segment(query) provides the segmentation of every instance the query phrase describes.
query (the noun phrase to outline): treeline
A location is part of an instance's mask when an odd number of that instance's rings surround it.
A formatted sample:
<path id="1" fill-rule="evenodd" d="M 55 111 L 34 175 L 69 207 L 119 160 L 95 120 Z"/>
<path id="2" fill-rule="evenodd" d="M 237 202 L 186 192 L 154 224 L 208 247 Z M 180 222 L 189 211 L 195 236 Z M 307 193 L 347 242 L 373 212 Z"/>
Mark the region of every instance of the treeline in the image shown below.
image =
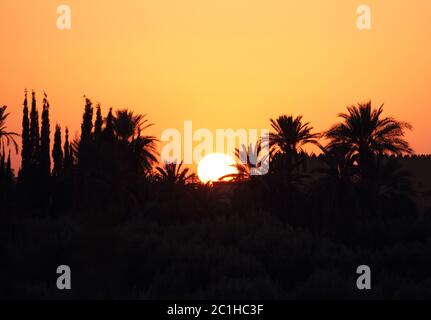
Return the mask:
<path id="1" fill-rule="evenodd" d="M 44 96 L 40 121 L 35 96 L 32 92 L 30 111 L 27 105 L 27 94 L 24 100 L 22 138 L 22 163 L 16 179 L 11 172 L 8 145 L 14 153 L 16 133 L 6 131 L 6 108 L 0 109 L 1 172 L 0 239 L 0 298 L 129 299 L 234 299 L 349 298 L 370 299 L 431 298 L 431 237 L 430 215 L 419 216 L 410 174 L 402 165 L 405 159 L 415 158 L 403 134 L 412 127 L 407 123 L 384 115 L 382 107 L 374 108 L 368 103 L 348 107 L 347 112 L 340 114 L 340 121 L 324 132 L 318 133 L 300 116 L 283 115 L 271 121 L 269 172 L 261 177 L 250 174 L 266 163 L 254 155 L 262 153 L 261 145 L 242 146 L 236 156 L 248 155 L 246 163 L 237 165 L 238 172 L 229 183 L 202 184 L 180 163 L 159 164 L 156 160 L 157 139 L 144 133 L 151 124 L 146 117 L 127 110 L 104 110 L 86 98 L 79 137 L 71 139 L 67 129 L 56 126 L 51 133 L 48 98 Z M 57 290 L 54 277 L 56 268 L 63 263 L 72 267 L 73 290 Z M 372 290 L 360 291 L 356 288 L 357 266 L 367 264 L 372 270 Z M 309 144 L 321 149 L 319 156 L 309 155 L 304 151 Z"/>
<path id="2" fill-rule="evenodd" d="M 12 186 L 2 191 L 13 214 L 43 217 L 60 215 L 69 212 L 94 217 L 104 216 L 104 220 L 122 220 L 138 215 L 167 222 L 194 220 L 223 215 L 249 216 L 265 212 L 290 225 L 331 233 L 347 230 L 346 226 L 369 217 L 386 218 L 417 215 L 417 208 L 411 197 L 414 192 L 409 175 L 398 163 L 398 157 L 412 157 L 412 150 L 404 137 L 405 131 L 411 129 L 410 124 L 383 115 L 383 107 L 373 108 L 371 102 L 348 107 L 347 112 L 340 114 L 341 121 L 322 133 L 314 132 L 312 126 L 300 117 L 284 115 L 270 121 L 273 130 L 270 135 L 269 173 L 262 176 L 251 175 L 252 169 L 258 169 L 264 164 L 251 156 L 261 154 L 261 144 L 243 146 L 236 155 L 243 160 L 243 153 L 247 153 L 247 163 L 237 165 L 238 173 L 232 176 L 233 182 L 227 186 L 214 188 L 202 184 L 179 163 L 157 164 L 156 138 L 145 134 L 145 130 L 152 125 L 145 116 L 125 109 L 117 110 L 110 109 L 103 117 L 101 105 L 95 105 L 86 97 L 80 135 L 71 141 L 66 127 L 63 141 L 62 127 L 55 125 L 52 148 L 48 98 L 44 93 L 40 122 L 35 92 L 31 93 L 31 109 L 29 111 L 27 92 L 23 102 L 21 165 L 16 184 L 11 174 L 10 161 L 2 157 L 2 173 Z M 318 158 L 309 155 L 303 150 L 306 145 L 315 145 L 322 151 Z"/>
<path id="3" fill-rule="evenodd" d="M 34 90 L 31 94 L 31 106 L 29 110 L 27 91 L 23 102 L 21 161 L 20 168 L 16 180 L 10 167 L 10 154 L 7 161 L 3 150 L 1 160 L 1 173 L 5 176 L 4 181 L 10 183 L 8 188 L 2 188 L 2 195 L 8 198 L 6 202 L 12 207 L 12 211 L 33 216 L 54 216 L 73 209 L 97 209 L 100 213 L 107 207 L 118 204 L 123 208 L 130 202 L 127 196 L 143 182 L 148 181 L 148 177 L 156 160 L 155 137 L 142 135 L 141 132 L 150 125 L 143 115 L 136 115 L 128 110 L 109 110 L 107 116 L 103 119 L 100 105 L 94 106 L 90 99 L 86 98 L 80 136 L 71 141 L 68 128 L 65 128 L 64 143 L 62 139 L 62 128 L 57 123 L 53 135 L 53 141 L 51 149 L 51 130 L 49 112 L 50 106 L 46 94 L 44 94 L 40 120 L 38 107 Z M 8 137 L 5 131 L 2 137 Z M 8 138 L 15 143 L 12 136 Z"/>

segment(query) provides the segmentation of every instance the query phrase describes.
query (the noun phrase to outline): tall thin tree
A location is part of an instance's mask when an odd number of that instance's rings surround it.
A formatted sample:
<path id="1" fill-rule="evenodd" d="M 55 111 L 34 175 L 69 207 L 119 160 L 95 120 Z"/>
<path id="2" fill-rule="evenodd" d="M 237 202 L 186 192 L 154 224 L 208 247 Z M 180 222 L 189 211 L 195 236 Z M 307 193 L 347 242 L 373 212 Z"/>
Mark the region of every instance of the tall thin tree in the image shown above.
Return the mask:
<path id="1" fill-rule="evenodd" d="M 106 118 L 105 123 L 105 127 L 103 131 L 103 135 L 104 139 L 108 141 L 112 141 L 114 138 L 114 125 L 113 123 L 114 119 L 112 109 L 111 107 Z"/>
<path id="2" fill-rule="evenodd" d="M 32 91 L 32 103 L 30 115 L 30 128 L 29 141 L 30 159 L 31 173 L 32 175 L 36 174 L 38 169 L 39 163 L 40 144 L 39 125 L 39 116 L 38 111 L 36 105 L 36 98 L 35 93 L 36 92 Z"/>
<path id="3" fill-rule="evenodd" d="M 21 174 L 23 178 L 28 174 L 29 167 L 31 160 L 30 138 L 30 129 L 29 112 L 28 107 L 27 90 L 25 90 L 25 96 L 23 106 L 22 130 L 22 135 L 21 166 Z"/>
<path id="4" fill-rule="evenodd" d="M 96 110 L 96 117 L 94 127 L 94 136 L 96 141 L 98 141 L 100 138 L 102 134 L 103 118 L 102 119 L 101 109 L 100 105 L 97 105 Z"/>
<path id="5" fill-rule="evenodd" d="M 81 135 L 78 148 L 78 166 L 82 168 L 86 166 L 88 163 L 89 158 L 90 146 L 92 140 L 93 120 L 93 108 L 91 100 L 85 97 L 85 107 L 83 116 L 83 120 L 81 126 Z"/>
<path id="6" fill-rule="evenodd" d="M 47 95 L 44 93 L 43 105 L 42 118 L 41 132 L 40 153 L 40 167 L 41 173 L 45 178 L 50 176 L 51 169 L 50 146 L 50 132 L 49 109 L 49 103 L 47 99 Z"/>
<path id="7" fill-rule="evenodd" d="M 71 146 L 69 142 L 69 131 L 67 127 L 66 128 L 65 132 L 65 136 L 64 151 L 64 162 L 63 167 L 66 169 L 68 169 L 72 167 L 73 163 L 72 153 L 71 150 Z"/>
<path id="8" fill-rule="evenodd" d="M 53 160 L 54 164 L 53 169 L 53 176 L 57 176 L 56 177 L 60 176 L 63 168 L 63 153 L 61 135 L 61 127 L 57 124 L 56 127 L 54 137 L 54 143 L 52 153 Z"/>

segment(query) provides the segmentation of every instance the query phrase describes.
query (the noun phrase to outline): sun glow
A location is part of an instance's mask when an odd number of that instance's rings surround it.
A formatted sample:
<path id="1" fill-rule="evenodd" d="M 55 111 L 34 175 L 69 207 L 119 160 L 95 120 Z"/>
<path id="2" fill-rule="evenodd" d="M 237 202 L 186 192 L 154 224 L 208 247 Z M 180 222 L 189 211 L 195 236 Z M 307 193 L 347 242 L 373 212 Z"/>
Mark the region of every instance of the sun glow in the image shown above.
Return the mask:
<path id="1" fill-rule="evenodd" d="M 206 156 L 201 159 L 198 165 L 197 171 L 199 178 L 203 183 L 220 181 L 219 180 L 226 175 L 238 173 L 235 167 L 235 161 L 229 156 L 225 154 L 221 153 L 214 153 Z M 225 180 L 231 180 L 231 178 L 226 178 Z"/>

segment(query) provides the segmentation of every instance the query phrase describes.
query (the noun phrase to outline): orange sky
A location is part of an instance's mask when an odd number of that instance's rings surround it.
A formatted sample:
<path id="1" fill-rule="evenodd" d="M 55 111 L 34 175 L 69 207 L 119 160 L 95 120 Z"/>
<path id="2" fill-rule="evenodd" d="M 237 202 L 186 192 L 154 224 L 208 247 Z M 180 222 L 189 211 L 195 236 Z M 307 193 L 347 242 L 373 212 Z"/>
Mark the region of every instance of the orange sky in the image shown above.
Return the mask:
<path id="1" fill-rule="evenodd" d="M 70 127 L 73 134 L 79 132 L 84 94 L 105 106 L 126 107 L 141 113 L 147 113 L 155 125 L 151 132 L 158 137 L 164 128 L 182 128 L 184 120 L 193 120 L 193 128 L 268 128 L 268 119 L 283 114 L 301 114 L 318 130 L 326 129 L 335 122 L 337 113 L 344 111 L 346 105 L 372 99 L 376 105 L 384 102 L 386 113 L 411 122 L 415 129 L 408 137 L 417 153 L 431 153 L 429 121 L 431 117 L 431 62 L 431 1 L 425 0 L 304 0 L 300 1 L 278 0 L 121 0 L 52 0 L 34 1 L 33 0 L 0 1 L 0 104 L 7 104 L 11 112 L 8 127 L 19 132 L 24 88 L 37 90 L 40 102 L 43 89 L 47 92 L 51 105 L 52 132 L 56 122 Z M 359 31 L 356 27 L 356 7 L 366 3 L 372 7 L 372 31 Z M 62 32 L 56 28 L 57 6 L 64 3 L 70 5 L 72 12 L 72 30 Z"/>

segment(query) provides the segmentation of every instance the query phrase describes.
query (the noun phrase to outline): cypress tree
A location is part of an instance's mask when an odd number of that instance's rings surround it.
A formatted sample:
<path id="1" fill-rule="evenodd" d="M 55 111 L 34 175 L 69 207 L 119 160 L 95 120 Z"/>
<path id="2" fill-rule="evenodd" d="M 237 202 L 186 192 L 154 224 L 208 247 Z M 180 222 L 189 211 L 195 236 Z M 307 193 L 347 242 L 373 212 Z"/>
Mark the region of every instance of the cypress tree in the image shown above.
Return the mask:
<path id="1" fill-rule="evenodd" d="M 54 138 L 54 143 L 52 153 L 52 155 L 54 163 L 53 172 L 53 176 L 60 176 L 61 173 L 63 168 L 63 154 L 61 136 L 61 129 L 59 125 L 56 125 L 55 133 Z"/>
<path id="2" fill-rule="evenodd" d="M 93 115 L 93 110 L 92 103 L 89 98 L 85 98 L 85 108 L 83 116 L 83 121 L 81 125 L 81 134 L 79 146 L 78 151 L 78 164 L 80 167 L 84 167 L 88 164 L 89 152 L 90 143 L 92 139 L 92 133 L 93 125 L 92 121 Z"/>
<path id="3" fill-rule="evenodd" d="M 50 176 L 51 169 L 50 146 L 50 133 L 49 110 L 49 103 L 46 94 L 44 94 L 43 105 L 42 118 L 40 144 L 40 167 L 41 173 L 45 178 Z"/>
<path id="4" fill-rule="evenodd" d="M 101 113 L 101 108 L 99 104 L 97 107 L 95 124 L 94 133 L 95 139 L 97 142 L 100 138 L 102 133 L 102 129 L 103 121 Z"/>
<path id="5" fill-rule="evenodd" d="M 32 105 L 30 115 L 30 126 L 29 143 L 30 159 L 31 173 L 32 175 L 37 174 L 38 167 L 39 163 L 39 150 L 40 146 L 39 129 L 39 120 L 38 111 L 36 107 L 36 100 L 35 93 L 36 92 L 32 91 Z"/>
<path id="6" fill-rule="evenodd" d="M 21 158 L 22 156 L 21 165 L 21 170 L 20 172 L 23 178 L 26 176 L 28 172 L 31 159 L 31 153 L 29 137 L 30 131 L 29 114 L 27 98 L 27 90 L 25 90 L 25 96 L 23 106 L 22 130 L 22 141 Z"/>
<path id="7" fill-rule="evenodd" d="M 69 143 L 69 131 L 67 127 L 66 128 L 65 134 L 64 153 L 64 162 L 63 167 L 66 169 L 68 169 L 72 167 L 73 163 L 71 148 L 70 144 Z"/>
<path id="8" fill-rule="evenodd" d="M 110 108 L 109 112 L 106 118 L 105 129 L 104 127 L 103 135 L 106 140 L 111 141 L 112 141 L 114 137 L 114 133 L 113 120 L 112 108 Z"/>
<path id="9" fill-rule="evenodd" d="M 74 184 L 73 158 L 72 151 L 72 147 L 69 141 L 69 131 L 66 126 L 65 133 L 65 140 L 63 148 L 63 177 L 62 181 L 64 182 L 64 187 L 61 191 L 60 202 L 60 207 L 65 208 L 71 208 L 73 204 L 69 202 L 70 194 L 78 195 L 75 193 Z"/>
<path id="10" fill-rule="evenodd" d="M 92 103 L 90 99 L 86 98 L 85 101 L 85 108 L 83 116 L 83 121 L 81 125 L 81 142 L 85 141 L 86 142 L 90 140 L 93 127 L 92 119 L 93 117 L 93 110 Z"/>

